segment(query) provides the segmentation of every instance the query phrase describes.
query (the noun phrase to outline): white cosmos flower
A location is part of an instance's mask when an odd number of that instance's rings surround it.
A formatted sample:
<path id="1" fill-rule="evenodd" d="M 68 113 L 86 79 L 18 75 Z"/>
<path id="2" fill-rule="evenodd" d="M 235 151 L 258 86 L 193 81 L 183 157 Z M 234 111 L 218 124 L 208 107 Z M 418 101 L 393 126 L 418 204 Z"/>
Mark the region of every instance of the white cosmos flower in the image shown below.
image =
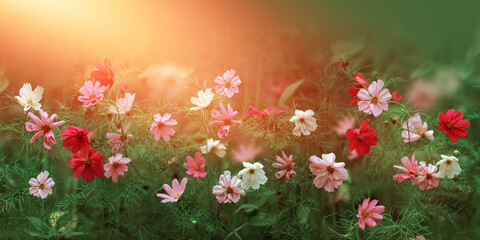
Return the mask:
<path id="1" fill-rule="evenodd" d="M 125 98 L 118 98 L 116 102 L 116 106 L 110 106 L 110 112 L 117 114 L 124 114 L 131 110 L 135 98 L 135 94 L 126 93 L 125 96 Z"/>
<path id="2" fill-rule="evenodd" d="M 33 89 L 32 91 L 32 87 L 30 83 L 24 83 L 22 87 L 19 91 L 19 96 L 15 96 L 15 97 L 20 104 L 24 107 L 24 111 L 28 111 L 31 107 L 32 108 L 36 110 L 40 110 L 41 106 L 41 104 L 39 103 L 43 96 L 44 88 L 40 86 L 37 86 L 34 91 Z"/>
<path id="3" fill-rule="evenodd" d="M 210 88 L 208 88 L 204 91 L 198 91 L 197 93 L 198 97 L 191 97 L 191 100 L 190 100 L 196 107 L 189 108 L 192 110 L 199 110 L 208 106 L 209 106 L 213 99 L 214 95 L 214 94 Z"/>
<path id="4" fill-rule="evenodd" d="M 442 159 L 435 165 L 439 165 L 439 169 L 438 176 L 442 178 L 446 176 L 449 178 L 453 178 L 456 174 L 457 175 L 461 173 L 461 169 L 458 160 L 455 156 L 451 156 L 441 155 Z"/>
<path id="5" fill-rule="evenodd" d="M 248 190 L 251 186 L 252 189 L 259 189 L 259 187 L 267 182 L 267 178 L 263 169 L 263 165 L 262 164 L 257 162 L 253 164 L 252 164 L 248 162 L 243 162 L 244 169 L 240 171 L 238 175 L 242 176 L 242 182 L 241 186 L 244 190 Z"/>
<path id="6" fill-rule="evenodd" d="M 225 156 L 226 152 L 226 148 L 221 142 L 220 144 L 220 140 L 214 140 L 211 138 L 207 140 L 207 144 L 201 147 L 201 152 L 204 154 L 208 153 L 212 151 L 219 157 L 222 158 Z"/>
<path id="7" fill-rule="evenodd" d="M 316 119 L 313 117 L 314 113 L 312 110 L 303 111 L 301 110 L 295 110 L 295 114 L 290 120 L 290 122 L 294 122 L 295 123 L 295 127 L 293 130 L 293 135 L 297 136 L 301 136 L 301 134 L 306 135 L 310 135 L 311 132 L 316 130 L 317 126 Z"/>

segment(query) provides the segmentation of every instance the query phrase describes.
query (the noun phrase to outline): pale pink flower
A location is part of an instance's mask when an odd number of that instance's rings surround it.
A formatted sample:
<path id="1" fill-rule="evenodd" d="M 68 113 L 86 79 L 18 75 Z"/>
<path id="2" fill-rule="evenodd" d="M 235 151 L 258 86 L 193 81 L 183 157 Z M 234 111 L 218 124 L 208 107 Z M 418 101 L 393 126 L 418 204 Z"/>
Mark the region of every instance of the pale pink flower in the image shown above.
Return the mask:
<path id="1" fill-rule="evenodd" d="M 205 170 L 205 159 L 202 157 L 200 152 L 196 152 L 195 157 L 195 158 L 190 157 L 192 156 L 187 156 L 186 158 L 187 162 L 183 164 L 185 165 L 184 166 L 187 170 L 186 174 L 191 175 L 195 178 L 203 178 L 208 174 Z"/>
<path id="2" fill-rule="evenodd" d="M 388 106 L 387 101 L 393 98 L 388 89 L 383 89 L 384 83 L 382 80 L 374 81 L 368 88 L 368 92 L 366 89 L 362 89 L 358 92 L 357 96 L 360 100 L 358 103 L 359 110 L 364 112 L 368 114 L 372 114 L 376 117 L 380 115 L 384 109 L 384 111 L 388 111 Z"/>
<path id="3" fill-rule="evenodd" d="M 233 111 L 233 110 L 230 104 L 227 105 L 227 112 L 224 107 L 224 106 L 221 102 L 219 105 L 220 105 L 221 113 L 219 113 L 216 109 L 212 110 L 211 116 L 217 119 L 219 119 L 208 123 L 211 125 L 224 125 L 219 129 L 218 134 L 219 138 L 221 138 L 225 135 L 226 136 L 228 136 L 230 128 L 232 124 L 240 124 L 243 122 L 232 119 L 239 113 L 237 111 Z"/>
<path id="4" fill-rule="evenodd" d="M 317 177 L 314 179 L 314 183 L 317 188 L 321 188 L 324 187 L 327 192 L 332 192 L 342 184 L 342 180 L 348 179 L 348 172 L 344 167 L 345 163 L 341 162 L 339 163 L 335 163 L 335 159 L 336 157 L 334 153 L 330 153 L 328 154 L 322 154 L 322 158 L 312 155 L 309 159 L 310 163 L 309 167 L 311 171 Z"/>
<path id="5" fill-rule="evenodd" d="M 212 190 L 213 194 L 217 195 L 216 198 L 219 203 L 237 203 L 240 199 L 241 195 L 245 194 L 245 192 L 240 186 L 242 182 L 236 175 L 232 179 L 230 172 L 226 171 L 225 173 L 221 175 L 219 181 L 219 185 L 215 185 Z"/>
<path id="6" fill-rule="evenodd" d="M 370 203 L 369 198 L 368 198 L 364 200 L 362 204 L 359 204 L 357 217 L 359 218 L 358 222 L 358 226 L 362 229 L 365 229 L 365 224 L 369 225 L 368 226 L 372 227 L 376 226 L 376 221 L 380 221 L 384 218 L 380 214 L 384 212 L 385 211 L 385 207 L 381 205 L 377 206 L 378 200 L 373 199 Z"/>
<path id="7" fill-rule="evenodd" d="M 116 133 L 107 133 L 106 136 L 109 140 L 108 142 L 112 147 L 112 151 L 115 152 L 122 151 L 125 149 L 127 142 L 131 141 L 134 137 L 130 134 L 127 134 L 127 131 L 130 125 L 131 124 L 126 124 L 123 128 L 123 134 L 122 132 L 122 128 L 118 128 Z"/>
<path id="8" fill-rule="evenodd" d="M 339 136 L 343 136 L 346 135 L 346 131 L 351 128 L 353 129 L 354 126 L 356 121 L 355 117 L 351 117 L 349 118 L 344 118 L 340 120 L 338 120 L 337 125 L 334 129 Z"/>
<path id="9" fill-rule="evenodd" d="M 49 174 L 48 170 L 40 173 L 37 177 L 38 178 L 32 178 L 28 181 L 31 187 L 29 188 L 30 194 L 35 196 L 44 199 L 50 194 L 52 194 L 52 188 L 55 184 L 55 183 L 52 178 L 48 178 Z"/>
<path id="10" fill-rule="evenodd" d="M 131 110 L 135 97 L 135 93 L 133 94 L 129 93 L 125 93 L 125 97 L 123 98 L 118 98 L 116 101 L 116 105 L 114 105 L 110 106 L 109 110 L 111 113 L 118 114 L 125 114 Z"/>
<path id="11" fill-rule="evenodd" d="M 416 178 L 416 180 L 415 184 L 418 185 L 421 190 L 427 190 L 438 186 L 440 177 L 437 172 L 436 174 L 437 167 L 435 165 L 429 164 L 427 167 L 426 163 L 422 161 L 419 168 L 418 175 Z"/>
<path id="12" fill-rule="evenodd" d="M 436 104 L 438 100 L 439 96 L 439 90 L 433 85 L 422 80 L 417 80 L 413 85 L 409 91 L 406 97 L 408 103 L 413 107 L 419 110 L 426 110 L 430 108 Z"/>
<path id="13" fill-rule="evenodd" d="M 159 141 L 161 136 L 165 141 L 170 141 L 170 136 L 172 136 L 175 134 L 175 130 L 170 126 L 177 125 L 177 121 L 173 119 L 171 119 L 171 114 L 166 113 L 163 116 L 158 113 L 154 115 L 154 120 L 151 125 L 150 132 L 154 133 L 154 140 Z"/>
<path id="14" fill-rule="evenodd" d="M 418 235 L 414 238 L 410 238 L 410 240 L 426 240 L 424 236 L 420 235 Z"/>
<path id="15" fill-rule="evenodd" d="M 66 121 L 53 122 L 57 115 L 53 114 L 50 118 L 47 113 L 41 110 L 39 110 L 40 115 L 42 119 L 40 119 L 29 111 L 28 116 L 36 123 L 26 122 L 25 126 L 27 131 L 37 131 L 37 133 L 31 138 L 30 143 L 33 143 L 36 139 L 45 134 L 44 139 L 44 145 L 46 149 L 51 149 L 51 143 L 55 144 L 56 142 L 54 134 L 52 129 L 64 123 Z"/>
<path id="16" fill-rule="evenodd" d="M 187 178 L 183 178 L 180 184 L 179 183 L 177 179 L 172 180 L 172 187 L 171 187 L 167 184 L 163 184 L 163 189 L 168 193 L 166 194 L 156 194 L 157 197 L 163 198 L 162 203 L 173 202 L 177 202 L 181 196 L 184 192 L 188 180 Z"/>
<path id="17" fill-rule="evenodd" d="M 82 95 L 78 97 L 78 101 L 83 102 L 83 107 L 89 107 L 95 105 L 101 100 L 104 98 L 104 94 L 102 93 L 106 90 L 106 86 L 101 86 L 100 82 L 95 82 L 95 84 L 91 81 L 86 81 L 79 91 Z"/>
<path id="18" fill-rule="evenodd" d="M 402 131 L 402 137 L 404 138 L 404 142 L 408 143 L 409 142 L 413 142 L 418 140 L 423 137 L 425 137 L 429 139 L 430 140 L 434 140 L 434 135 L 433 137 L 434 131 L 432 130 L 428 130 L 428 126 L 426 122 L 422 122 L 420 115 L 417 112 L 412 118 L 408 119 L 408 121 L 403 123 L 402 127 L 405 131 Z"/>
<path id="19" fill-rule="evenodd" d="M 359 155 L 356 150 L 355 148 L 353 151 L 351 151 L 347 158 L 351 161 L 356 159 L 360 156 Z"/>
<path id="20" fill-rule="evenodd" d="M 231 69 L 229 70 L 228 70 L 224 73 L 223 77 L 217 76 L 215 80 L 215 82 L 217 85 L 215 88 L 216 93 L 227 97 L 230 98 L 235 94 L 233 93 L 238 93 L 239 91 L 238 87 L 241 83 L 241 81 L 239 77 L 234 75 L 236 74 L 235 70 Z"/>
<path id="21" fill-rule="evenodd" d="M 260 147 L 256 147 L 252 145 L 244 146 L 246 145 L 241 144 L 237 149 L 232 151 L 234 160 L 235 160 L 239 162 L 250 161 L 254 159 L 262 150 Z"/>
<path id="22" fill-rule="evenodd" d="M 128 158 L 123 158 L 122 154 L 116 154 L 115 156 L 111 156 L 108 160 L 110 162 L 104 165 L 105 172 L 104 177 L 108 178 L 112 177 L 112 181 L 114 182 L 118 182 L 118 178 L 120 175 L 120 177 L 124 176 L 124 173 L 128 171 L 128 168 L 126 164 L 128 164 L 131 160 Z"/>
<path id="23" fill-rule="evenodd" d="M 406 180 L 410 179 L 414 182 L 416 182 L 416 176 L 419 169 L 418 166 L 417 162 L 415 159 L 415 155 L 412 155 L 411 162 L 410 161 L 407 156 L 403 157 L 401 161 L 404 165 L 406 168 L 400 166 L 394 165 L 394 167 L 406 173 L 404 174 L 397 174 L 393 176 L 393 179 L 398 181 L 398 183 L 400 183 Z"/>
<path id="24" fill-rule="evenodd" d="M 296 177 L 296 172 L 294 171 L 295 167 L 295 162 L 293 162 L 293 155 L 287 156 L 282 150 L 282 157 L 278 156 L 276 156 L 276 160 L 279 161 L 274 163 L 273 162 L 272 167 L 279 169 L 283 169 L 283 170 L 276 172 L 275 175 L 276 178 L 279 179 L 285 176 L 285 180 L 287 184 L 288 183 L 290 176 L 295 177 Z"/>

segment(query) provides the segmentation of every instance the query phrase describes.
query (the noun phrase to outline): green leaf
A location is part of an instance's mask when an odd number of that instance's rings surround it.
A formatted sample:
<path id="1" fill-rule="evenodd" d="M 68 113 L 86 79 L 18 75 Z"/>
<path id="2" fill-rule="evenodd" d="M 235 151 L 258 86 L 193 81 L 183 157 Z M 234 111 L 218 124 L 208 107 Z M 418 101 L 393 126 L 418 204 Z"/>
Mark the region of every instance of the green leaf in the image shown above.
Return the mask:
<path id="1" fill-rule="evenodd" d="M 85 234 L 82 232 L 65 232 L 67 233 L 57 234 L 57 236 L 77 236 Z"/>
<path id="2" fill-rule="evenodd" d="M 262 227 L 269 226 L 274 224 L 276 220 L 275 217 L 275 215 L 268 215 L 265 213 L 262 212 L 253 217 L 249 223 L 249 224 L 253 226 Z"/>
<path id="3" fill-rule="evenodd" d="M 291 97 L 304 81 L 305 80 L 300 80 L 294 83 L 293 83 L 286 88 L 282 93 L 279 99 L 278 105 L 281 106 L 285 106 L 285 102 Z"/>
<path id="4" fill-rule="evenodd" d="M 58 220 L 55 225 L 55 229 L 57 230 L 64 226 L 66 226 L 71 219 L 72 219 L 73 215 L 74 214 L 70 211 L 63 214 Z"/>
<path id="5" fill-rule="evenodd" d="M 248 213 L 253 211 L 260 208 L 259 207 L 259 206 L 255 204 L 244 204 L 240 206 L 236 211 L 237 214 L 241 209 L 245 209 L 243 210 Z"/>
<path id="6" fill-rule="evenodd" d="M 297 218 L 298 218 L 300 223 L 303 224 L 305 224 L 307 222 L 310 211 L 310 209 L 304 205 L 300 205 L 300 206 L 297 213 Z"/>
<path id="7" fill-rule="evenodd" d="M 42 232 L 35 230 L 23 230 L 32 236 L 34 237 L 47 239 L 51 237 L 50 235 L 42 233 Z"/>
<path id="8" fill-rule="evenodd" d="M 27 218 L 34 227 L 41 232 L 48 232 L 49 230 L 49 229 L 48 225 L 39 218 L 35 217 L 27 217 Z"/>

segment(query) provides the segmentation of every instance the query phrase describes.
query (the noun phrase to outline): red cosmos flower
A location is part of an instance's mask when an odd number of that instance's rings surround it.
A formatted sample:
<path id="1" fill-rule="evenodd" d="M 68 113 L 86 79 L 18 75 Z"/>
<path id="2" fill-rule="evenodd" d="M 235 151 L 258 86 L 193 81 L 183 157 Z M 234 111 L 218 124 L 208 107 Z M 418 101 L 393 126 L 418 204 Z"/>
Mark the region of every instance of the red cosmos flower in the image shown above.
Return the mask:
<path id="1" fill-rule="evenodd" d="M 93 180 L 94 176 L 101 177 L 104 175 L 103 169 L 103 165 L 105 157 L 100 154 L 97 150 L 91 149 L 88 145 L 88 148 L 83 148 L 79 154 L 77 153 L 73 155 L 73 157 L 68 160 L 68 166 L 73 169 L 72 172 L 74 177 L 78 178 L 83 177 L 87 181 Z"/>
<path id="2" fill-rule="evenodd" d="M 449 139 L 454 142 L 458 142 L 457 136 L 460 137 L 464 137 L 467 135 L 467 131 L 464 129 L 469 127 L 471 122 L 467 121 L 469 120 L 463 119 L 463 113 L 459 111 L 457 112 L 453 109 L 451 109 L 446 112 L 448 113 L 441 112 L 439 116 L 439 130 L 444 132 L 448 134 Z"/>
<path id="3" fill-rule="evenodd" d="M 246 113 L 244 114 L 251 115 L 260 115 L 262 116 L 273 115 L 286 112 L 286 110 L 284 109 L 277 109 L 277 107 L 271 107 L 263 110 L 263 111 L 256 108 L 250 105 L 249 106 L 251 109 L 251 111 L 244 112 Z"/>
<path id="4" fill-rule="evenodd" d="M 98 70 L 92 71 L 90 75 L 91 79 L 100 82 L 102 86 L 109 86 L 109 88 L 113 85 L 114 81 L 115 74 L 113 71 L 110 61 L 106 58 L 104 61 L 105 66 L 102 65 L 97 63 L 95 65 Z"/>
<path id="5" fill-rule="evenodd" d="M 353 78 L 360 84 L 352 85 L 350 87 L 348 91 L 350 95 L 354 96 L 355 98 L 351 100 L 350 104 L 355 104 L 360 100 L 357 96 L 358 93 L 360 89 L 364 88 L 368 88 L 370 84 L 367 82 L 364 76 L 358 73 L 357 73 L 353 75 Z"/>
<path id="6" fill-rule="evenodd" d="M 394 91 L 393 93 L 392 91 L 392 96 L 391 100 L 394 101 L 399 102 L 403 97 L 401 94 L 396 91 Z"/>
<path id="7" fill-rule="evenodd" d="M 86 128 L 81 129 L 73 126 L 70 126 L 59 134 L 61 135 L 59 136 L 67 138 L 62 143 L 63 147 L 67 148 L 72 147 L 72 153 L 76 153 L 81 150 L 90 148 L 89 141 L 88 132 Z"/>
<path id="8" fill-rule="evenodd" d="M 360 125 L 360 129 L 348 129 L 346 133 L 347 139 L 351 140 L 348 145 L 350 151 L 356 150 L 359 155 L 364 155 L 370 153 L 370 146 L 376 145 L 378 140 L 377 135 L 375 129 L 369 126 L 369 120 L 363 120 Z"/>

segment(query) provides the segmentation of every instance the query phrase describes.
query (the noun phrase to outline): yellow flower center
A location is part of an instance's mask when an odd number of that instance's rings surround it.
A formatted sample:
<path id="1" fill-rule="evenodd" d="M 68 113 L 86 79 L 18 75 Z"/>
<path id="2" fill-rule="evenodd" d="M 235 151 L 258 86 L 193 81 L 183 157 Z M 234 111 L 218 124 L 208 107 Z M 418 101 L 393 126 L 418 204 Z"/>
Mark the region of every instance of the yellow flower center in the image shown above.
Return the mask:
<path id="1" fill-rule="evenodd" d="M 425 133 L 426 132 L 422 129 L 418 129 L 417 131 L 418 135 L 423 136 Z"/>
<path id="2" fill-rule="evenodd" d="M 92 94 L 91 96 L 90 94 L 90 99 L 92 100 L 96 98 L 96 95 Z"/>
<path id="3" fill-rule="evenodd" d="M 33 100 L 31 99 L 29 99 L 26 101 L 28 105 L 33 105 Z"/>
<path id="4" fill-rule="evenodd" d="M 179 195 L 178 193 L 175 193 L 173 197 L 174 199 L 178 199 Z"/>

